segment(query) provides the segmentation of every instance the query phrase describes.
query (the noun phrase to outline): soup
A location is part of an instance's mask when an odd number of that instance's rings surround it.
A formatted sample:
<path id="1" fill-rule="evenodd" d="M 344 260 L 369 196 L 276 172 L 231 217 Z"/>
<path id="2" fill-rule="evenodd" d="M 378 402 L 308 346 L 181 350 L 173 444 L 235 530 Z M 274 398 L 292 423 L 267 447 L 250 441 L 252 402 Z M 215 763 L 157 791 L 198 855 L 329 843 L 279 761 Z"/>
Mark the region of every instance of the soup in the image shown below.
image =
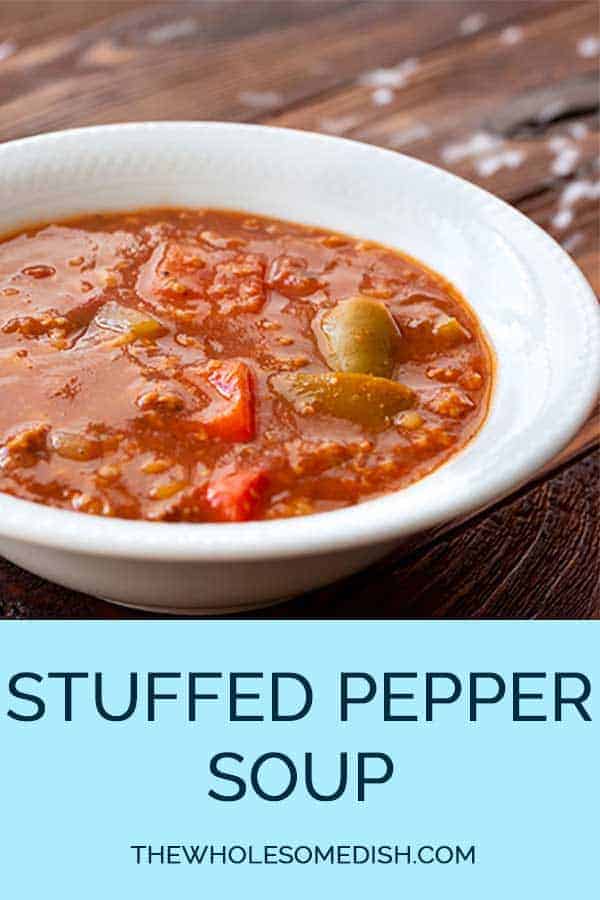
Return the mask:
<path id="1" fill-rule="evenodd" d="M 27 500 L 98 515 L 172 522 L 222 522 L 286 517 L 337 509 L 406 487 L 434 470 L 471 439 L 485 419 L 492 382 L 492 357 L 474 313 L 452 285 L 415 260 L 385 246 L 330 231 L 239 212 L 204 209 L 157 209 L 130 213 L 111 213 L 29 228 L 0 241 L 0 490 Z"/>

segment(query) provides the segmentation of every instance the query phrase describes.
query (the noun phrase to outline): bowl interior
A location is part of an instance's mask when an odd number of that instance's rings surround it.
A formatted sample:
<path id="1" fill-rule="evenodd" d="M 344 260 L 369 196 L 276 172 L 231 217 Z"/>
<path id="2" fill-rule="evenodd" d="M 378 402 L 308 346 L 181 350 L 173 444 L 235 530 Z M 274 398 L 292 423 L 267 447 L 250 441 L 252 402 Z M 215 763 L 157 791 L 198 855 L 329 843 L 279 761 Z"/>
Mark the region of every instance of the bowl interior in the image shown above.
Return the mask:
<path id="1" fill-rule="evenodd" d="M 108 520 L 44 508 L 0 495 L 0 520 L 14 522 L 9 532 L 43 542 L 85 542 L 92 553 L 109 546 L 117 553 L 245 556 L 309 552 L 398 537 L 480 507 L 522 482 L 565 444 L 586 417 L 598 386 L 598 315 L 592 292 L 572 262 L 547 235 L 510 207 L 478 188 L 416 160 L 351 141 L 279 129 L 216 123 L 150 123 L 74 130 L 0 146 L 0 234 L 31 223 L 102 210 L 125 210 L 153 206 L 210 206 L 244 210 L 322 226 L 391 245 L 416 257 L 454 283 L 478 314 L 497 357 L 496 383 L 489 417 L 474 441 L 441 468 L 406 490 L 349 509 L 294 520 L 225 526 L 178 526 Z"/>

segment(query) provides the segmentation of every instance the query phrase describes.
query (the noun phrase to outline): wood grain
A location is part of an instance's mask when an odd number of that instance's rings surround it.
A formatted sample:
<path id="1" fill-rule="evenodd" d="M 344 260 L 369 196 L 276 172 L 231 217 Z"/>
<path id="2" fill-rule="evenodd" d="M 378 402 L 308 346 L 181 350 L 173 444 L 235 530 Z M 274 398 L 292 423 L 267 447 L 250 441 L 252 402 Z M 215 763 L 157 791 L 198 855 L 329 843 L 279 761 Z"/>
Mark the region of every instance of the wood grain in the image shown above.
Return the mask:
<path id="1" fill-rule="evenodd" d="M 516 501 L 503 505 L 477 523 L 440 537 L 427 548 L 396 560 L 392 558 L 342 584 L 322 590 L 288 604 L 285 614 L 300 617 L 322 617 L 421 618 L 440 617 L 463 618 L 508 618 L 597 617 L 600 613 L 600 590 L 598 578 L 599 542 L 596 524 L 599 460 L 597 456 L 587 458 L 530 491 Z M 267 615 L 280 616 L 280 608 Z"/>
<path id="2" fill-rule="evenodd" d="M 438 3 L 434 17 L 428 4 L 418 2 L 316 3 L 269 4 L 252 1 L 243 3 L 200 4 L 146 4 L 78 30 L 54 34 L 49 39 L 19 48 L 1 63 L 0 140 L 55 128 L 136 119 L 214 118 L 256 120 L 269 109 L 274 112 L 341 86 L 374 67 L 395 64 L 402 57 L 430 50 L 458 36 L 461 21 L 477 12 L 477 2 Z M 524 10 L 520 2 L 495 2 L 489 5 L 487 22 L 505 22 Z M 248 94 L 271 95 L 258 104 L 244 102 Z M 254 21 L 257 32 L 239 22 Z M 280 18 L 273 17 L 271 10 L 282 7 Z M 300 15 L 311 22 L 298 22 Z M 541 2 L 540 11 L 549 5 Z"/>
<path id="3" fill-rule="evenodd" d="M 598 30 L 598 13 L 593 5 L 559 6 L 543 15 L 519 19 L 516 43 L 506 43 L 506 27 L 493 27 L 470 41 L 469 54 L 460 54 L 455 42 L 419 57 L 415 70 L 382 107 L 374 104 L 374 88 L 358 82 L 267 120 L 274 124 L 317 130 L 324 130 L 398 150 L 443 167 L 478 184 L 519 207 L 569 248 L 577 262 L 581 259 L 585 273 L 599 291 L 597 256 L 590 252 L 598 247 L 597 197 L 583 197 L 576 205 L 572 221 L 564 228 L 556 217 L 567 181 L 576 179 L 598 181 L 598 60 L 578 53 L 580 42 Z M 483 138 L 497 146 L 477 152 Z M 503 154 L 512 164 L 501 163 Z"/>
<path id="4" fill-rule="evenodd" d="M 340 134 L 405 152 L 446 168 L 502 196 L 551 233 L 573 257 L 596 290 L 600 292 L 598 189 L 600 169 L 598 134 L 598 60 L 592 40 L 600 30 L 598 8 L 594 3 L 523 0 L 519 2 L 441 2 L 433 3 L 341 0 L 231 0 L 227 2 L 165 2 L 6 0 L 0 7 L 0 141 L 63 127 L 150 118 L 210 118 L 263 122 Z M 600 485 L 596 452 L 600 422 L 596 415 L 529 488 L 469 522 L 453 523 L 402 548 L 401 554 L 341 584 L 265 612 L 263 616 L 546 616 L 600 616 L 597 510 Z M 133 614 L 47 584 L 0 560 L 0 615 L 7 617 L 127 617 Z"/>

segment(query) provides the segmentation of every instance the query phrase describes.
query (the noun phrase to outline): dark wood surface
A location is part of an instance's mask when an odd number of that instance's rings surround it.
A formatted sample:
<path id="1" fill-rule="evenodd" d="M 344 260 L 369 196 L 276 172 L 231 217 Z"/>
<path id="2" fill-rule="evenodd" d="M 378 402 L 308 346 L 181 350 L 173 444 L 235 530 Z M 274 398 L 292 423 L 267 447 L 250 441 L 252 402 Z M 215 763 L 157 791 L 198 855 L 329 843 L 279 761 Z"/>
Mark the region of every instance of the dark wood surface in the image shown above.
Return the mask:
<path id="1" fill-rule="evenodd" d="M 262 122 L 339 134 L 389 147 L 443 166 L 507 199 L 555 236 L 572 255 L 598 293 L 600 289 L 598 191 L 600 168 L 598 136 L 598 63 L 600 24 L 597 4 L 536 0 L 472 2 L 386 2 L 247 0 L 224 2 L 160 2 L 5 0 L 0 5 L 0 141 L 71 126 L 144 119 L 219 119 Z M 524 490 L 470 521 L 448 525 L 355 577 L 257 614 L 266 617 L 575 617 L 600 618 L 599 497 L 598 418 L 592 418 L 567 449 Z M 137 615 L 47 583 L 0 559 L 0 616 L 7 618 L 123 618 Z M 567 188 L 577 183 L 579 199 L 569 204 Z"/>

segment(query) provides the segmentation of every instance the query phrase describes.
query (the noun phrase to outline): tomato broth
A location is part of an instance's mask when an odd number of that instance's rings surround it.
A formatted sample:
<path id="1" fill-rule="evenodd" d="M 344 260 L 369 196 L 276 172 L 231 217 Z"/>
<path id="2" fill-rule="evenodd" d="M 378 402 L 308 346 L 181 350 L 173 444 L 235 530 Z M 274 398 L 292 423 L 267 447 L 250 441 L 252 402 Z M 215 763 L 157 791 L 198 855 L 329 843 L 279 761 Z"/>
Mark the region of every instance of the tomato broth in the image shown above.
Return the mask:
<path id="1" fill-rule="evenodd" d="M 472 439 L 486 416 L 492 381 L 492 357 L 475 315 L 455 287 L 417 261 L 386 246 L 325 230 L 245 213 L 208 209 L 158 209 L 129 213 L 110 213 L 29 228 L 0 241 L 0 490 L 31 501 L 98 515 L 162 521 L 221 522 L 294 516 L 339 508 L 406 487 L 435 469 Z"/>

